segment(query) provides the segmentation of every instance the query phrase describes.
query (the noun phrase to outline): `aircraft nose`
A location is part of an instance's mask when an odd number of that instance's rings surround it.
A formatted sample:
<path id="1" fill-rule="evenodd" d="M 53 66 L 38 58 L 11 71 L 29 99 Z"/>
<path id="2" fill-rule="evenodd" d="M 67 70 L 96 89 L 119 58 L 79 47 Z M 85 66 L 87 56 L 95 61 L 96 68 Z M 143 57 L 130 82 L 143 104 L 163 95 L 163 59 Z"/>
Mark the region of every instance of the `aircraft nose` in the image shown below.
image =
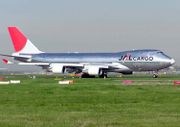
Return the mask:
<path id="1" fill-rule="evenodd" d="M 175 61 L 172 57 L 172 59 L 170 59 L 170 63 L 172 66 L 175 62 Z"/>

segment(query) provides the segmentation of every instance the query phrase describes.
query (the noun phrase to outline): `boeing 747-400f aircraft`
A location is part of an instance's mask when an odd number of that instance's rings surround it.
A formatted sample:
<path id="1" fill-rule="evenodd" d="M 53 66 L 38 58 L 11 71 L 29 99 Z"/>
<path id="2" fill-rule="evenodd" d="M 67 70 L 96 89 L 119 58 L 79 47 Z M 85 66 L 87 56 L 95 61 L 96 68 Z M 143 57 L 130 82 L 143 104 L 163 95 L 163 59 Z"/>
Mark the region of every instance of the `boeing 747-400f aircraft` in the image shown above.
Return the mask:
<path id="1" fill-rule="evenodd" d="M 162 51 L 149 49 L 137 50 L 126 51 L 113 53 L 46 53 L 41 51 L 26 37 L 15 27 L 8 27 L 9 32 L 13 43 L 15 52 L 11 55 L 1 55 L 8 57 L 13 57 L 17 61 L 16 64 L 21 65 L 33 65 L 40 66 L 48 71 L 55 73 L 80 73 L 88 75 L 97 75 L 100 77 L 107 77 L 107 72 L 115 72 L 125 74 L 131 74 L 135 71 L 150 71 L 155 72 L 153 76 L 156 77 L 158 76 L 156 72 L 160 70 L 168 67 L 174 64 L 175 60 L 168 56 L 163 53 Z M 8 59 L 3 59 L 4 62 L 8 64 L 14 64 L 7 60 Z"/>

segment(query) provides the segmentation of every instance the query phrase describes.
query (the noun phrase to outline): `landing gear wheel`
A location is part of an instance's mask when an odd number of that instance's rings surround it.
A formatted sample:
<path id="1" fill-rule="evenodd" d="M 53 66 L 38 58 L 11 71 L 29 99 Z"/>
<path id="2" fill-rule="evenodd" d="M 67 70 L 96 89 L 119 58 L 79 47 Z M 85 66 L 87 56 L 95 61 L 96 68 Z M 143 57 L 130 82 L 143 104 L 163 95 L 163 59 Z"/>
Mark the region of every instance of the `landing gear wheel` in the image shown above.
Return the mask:
<path id="1" fill-rule="evenodd" d="M 95 76 L 94 75 L 90 75 L 86 73 L 83 73 L 81 76 L 81 78 L 95 78 Z"/>
<path id="2" fill-rule="evenodd" d="M 104 74 L 103 77 L 104 79 L 108 78 L 107 74 Z"/>
<path id="3" fill-rule="evenodd" d="M 108 73 L 104 73 L 100 75 L 99 74 L 99 78 L 104 78 L 104 79 L 108 77 L 107 74 Z"/>
<path id="4" fill-rule="evenodd" d="M 153 78 L 158 78 L 158 74 L 153 74 Z"/>

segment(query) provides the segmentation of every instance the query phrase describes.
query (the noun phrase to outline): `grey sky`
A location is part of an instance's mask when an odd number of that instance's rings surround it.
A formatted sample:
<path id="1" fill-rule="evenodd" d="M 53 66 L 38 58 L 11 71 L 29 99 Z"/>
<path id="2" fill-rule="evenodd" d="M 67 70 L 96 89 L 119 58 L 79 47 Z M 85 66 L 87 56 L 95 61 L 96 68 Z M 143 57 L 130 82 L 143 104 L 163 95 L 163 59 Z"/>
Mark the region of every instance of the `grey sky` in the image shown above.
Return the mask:
<path id="1" fill-rule="evenodd" d="M 134 49 L 148 48 L 159 49 L 174 57 L 178 64 L 180 64 L 179 50 L 180 44 L 180 2 L 179 0 L 50 0 L 0 0 L 0 42 L 1 44 L 0 53 L 13 53 L 13 48 L 7 30 L 7 26 L 11 26 L 13 25 L 18 26 L 39 49 L 49 52 L 72 52 L 76 51 L 81 52 L 112 52 Z"/>

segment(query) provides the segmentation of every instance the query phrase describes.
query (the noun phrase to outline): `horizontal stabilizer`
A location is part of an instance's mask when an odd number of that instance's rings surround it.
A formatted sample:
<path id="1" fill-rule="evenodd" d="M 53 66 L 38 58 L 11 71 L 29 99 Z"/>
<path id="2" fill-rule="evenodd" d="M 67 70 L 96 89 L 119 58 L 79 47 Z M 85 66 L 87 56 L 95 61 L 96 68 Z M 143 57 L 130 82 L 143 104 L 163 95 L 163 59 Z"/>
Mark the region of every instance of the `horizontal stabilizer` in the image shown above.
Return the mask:
<path id="1" fill-rule="evenodd" d="M 6 59 L 2 59 L 2 62 L 6 64 L 12 64 L 14 63 Z"/>

